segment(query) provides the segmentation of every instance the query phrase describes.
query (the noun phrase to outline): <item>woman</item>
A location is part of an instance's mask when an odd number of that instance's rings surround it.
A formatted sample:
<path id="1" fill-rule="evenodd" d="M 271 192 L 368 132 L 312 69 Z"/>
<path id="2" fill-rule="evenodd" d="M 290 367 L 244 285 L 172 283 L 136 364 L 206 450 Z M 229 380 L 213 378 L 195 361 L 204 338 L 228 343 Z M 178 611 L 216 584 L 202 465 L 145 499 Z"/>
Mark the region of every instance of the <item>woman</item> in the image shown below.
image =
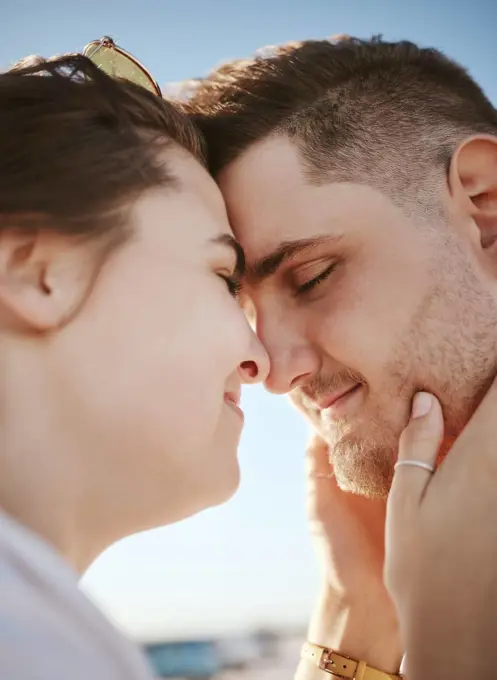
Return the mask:
<path id="1" fill-rule="evenodd" d="M 0 481 L 0 676 L 9 680 L 147 678 L 149 671 L 140 654 L 112 628 L 77 589 L 78 577 L 102 550 L 125 535 L 173 522 L 230 498 L 239 483 L 237 448 L 243 420 L 239 402 L 241 384 L 263 380 L 268 370 L 268 357 L 249 328 L 235 298 L 244 256 L 232 237 L 221 195 L 205 169 L 201 141 L 192 125 L 168 103 L 135 84 L 112 80 L 85 58 L 76 56 L 22 66 L 0 75 Z"/>

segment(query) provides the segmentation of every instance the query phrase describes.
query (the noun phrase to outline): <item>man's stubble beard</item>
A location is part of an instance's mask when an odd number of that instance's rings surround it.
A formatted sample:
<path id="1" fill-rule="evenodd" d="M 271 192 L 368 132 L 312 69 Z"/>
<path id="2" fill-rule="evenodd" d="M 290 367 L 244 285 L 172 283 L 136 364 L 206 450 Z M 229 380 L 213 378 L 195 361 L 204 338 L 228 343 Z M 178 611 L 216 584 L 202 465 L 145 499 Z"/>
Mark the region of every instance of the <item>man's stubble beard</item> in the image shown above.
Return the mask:
<path id="1" fill-rule="evenodd" d="M 419 305 L 407 332 L 397 341 L 391 361 L 384 367 L 385 385 L 372 391 L 368 385 L 364 389 L 368 390 L 364 415 L 360 423 L 339 423 L 322 431 L 322 435 L 330 445 L 330 460 L 339 486 L 345 490 L 372 498 L 387 498 L 392 481 L 400 436 L 408 421 L 412 398 L 417 391 L 426 390 L 434 394 L 441 402 L 444 414 L 445 437 L 440 456 L 445 455 L 474 412 L 495 376 L 497 369 L 497 306 L 495 300 L 484 287 L 474 272 L 462 258 L 462 254 L 456 247 L 449 271 L 442 268 L 434 272 L 434 283 Z"/>

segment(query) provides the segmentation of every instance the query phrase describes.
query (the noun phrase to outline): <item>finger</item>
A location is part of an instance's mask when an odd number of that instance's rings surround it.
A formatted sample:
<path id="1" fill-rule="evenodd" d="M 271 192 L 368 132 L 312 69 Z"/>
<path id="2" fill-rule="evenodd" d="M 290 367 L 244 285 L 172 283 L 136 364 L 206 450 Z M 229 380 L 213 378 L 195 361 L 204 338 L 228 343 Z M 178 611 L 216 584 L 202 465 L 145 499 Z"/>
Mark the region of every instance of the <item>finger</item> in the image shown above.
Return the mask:
<path id="1" fill-rule="evenodd" d="M 444 432 L 444 426 L 442 410 L 438 400 L 432 395 L 425 392 L 420 392 L 414 396 L 410 421 L 400 437 L 398 462 L 415 461 L 425 465 L 435 467 Z M 428 469 L 409 465 L 397 465 L 395 472 L 391 492 L 394 496 L 400 498 L 411 507 L 420 503 L 431 480 L 432 474 Z"/>
<path id="2" fill-rule="evenodd" d="M 306 468 L 308 477 L 319 478 L 328 478 L 334 475 L 330 461 L 329 446 L 323 438 L 317 434 L 314 434 L 311 439 L 306 451 Z"/>

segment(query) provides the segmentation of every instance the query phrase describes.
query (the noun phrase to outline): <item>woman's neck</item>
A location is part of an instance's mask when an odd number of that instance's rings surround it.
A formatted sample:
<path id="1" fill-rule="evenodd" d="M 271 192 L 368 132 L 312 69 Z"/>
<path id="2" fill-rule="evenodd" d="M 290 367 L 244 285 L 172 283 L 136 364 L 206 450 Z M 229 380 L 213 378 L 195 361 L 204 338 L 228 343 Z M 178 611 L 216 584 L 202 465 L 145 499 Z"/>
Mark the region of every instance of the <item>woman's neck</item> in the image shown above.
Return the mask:
<path id="1" fill-rule="evenodd" d="M 70 462 L 78 456 L 71 456 L 72 451 L 59 449 L 60 443 L 46 440 L 40 431 L 33 437 L 36 429 L 31 421 L 28 436 L 25 428 L 9 419 L 9 426 L 7 431 L 4 419 L 0 419 L 0 440 L 2 444 L 0 451 L 0 507 L 14 519 L 35 533 L 52 546 L 78 573 L 83 574 L 94 560 L 115 538 L 107 537 L 98 509 L 98 498 L 90 499 L 86 489 L 85 475 Z"/>
<path id="2" fill-rule="evenodd" d="M 95 448 L 76 405 L 66 398 L 60 384 L 58 372 L 49 354 L 27 342 L 9 342 L 7 338 L 0 357 L 0 507 L 55 548 L 71 566 L 82 574 L 99 554 L 120 536 L 115 514 L 110 514 L 108 491 L 94 466 L 99 457 L 92 459 L 87 453 Z"/>

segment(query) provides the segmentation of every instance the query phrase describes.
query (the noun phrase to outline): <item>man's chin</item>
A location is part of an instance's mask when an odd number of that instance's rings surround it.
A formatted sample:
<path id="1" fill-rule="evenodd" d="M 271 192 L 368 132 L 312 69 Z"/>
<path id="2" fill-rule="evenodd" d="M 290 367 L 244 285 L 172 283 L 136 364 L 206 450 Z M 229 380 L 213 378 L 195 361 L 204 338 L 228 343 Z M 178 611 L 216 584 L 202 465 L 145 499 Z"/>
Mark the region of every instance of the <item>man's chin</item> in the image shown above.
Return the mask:
<path id="1" fill-rule="evenodd" d="M 338 475 L 336 475 L 338 486 L 345 492 L 361 496 L 368 499 L 375 500 L 386 500 L 389 494 L 390 486 L 382 486 L 372 483 L 370 478 L 365 484 L 363 480 L 352 479 L 348 478 L 344 480 L 340 479 Z"/>
<path id="2" fill-rule="evenodd" d="M 394 466 L 397 456 L 397 448 L 393 449 L 370 444 L 366 445 L 362 443 L 340 442 L 331 449 L 331 462 L 333 466 L 335 477 L 340 488 L 349 492 L 373 499 L 386 499 L 390 489 L 393 477 Z"/>

